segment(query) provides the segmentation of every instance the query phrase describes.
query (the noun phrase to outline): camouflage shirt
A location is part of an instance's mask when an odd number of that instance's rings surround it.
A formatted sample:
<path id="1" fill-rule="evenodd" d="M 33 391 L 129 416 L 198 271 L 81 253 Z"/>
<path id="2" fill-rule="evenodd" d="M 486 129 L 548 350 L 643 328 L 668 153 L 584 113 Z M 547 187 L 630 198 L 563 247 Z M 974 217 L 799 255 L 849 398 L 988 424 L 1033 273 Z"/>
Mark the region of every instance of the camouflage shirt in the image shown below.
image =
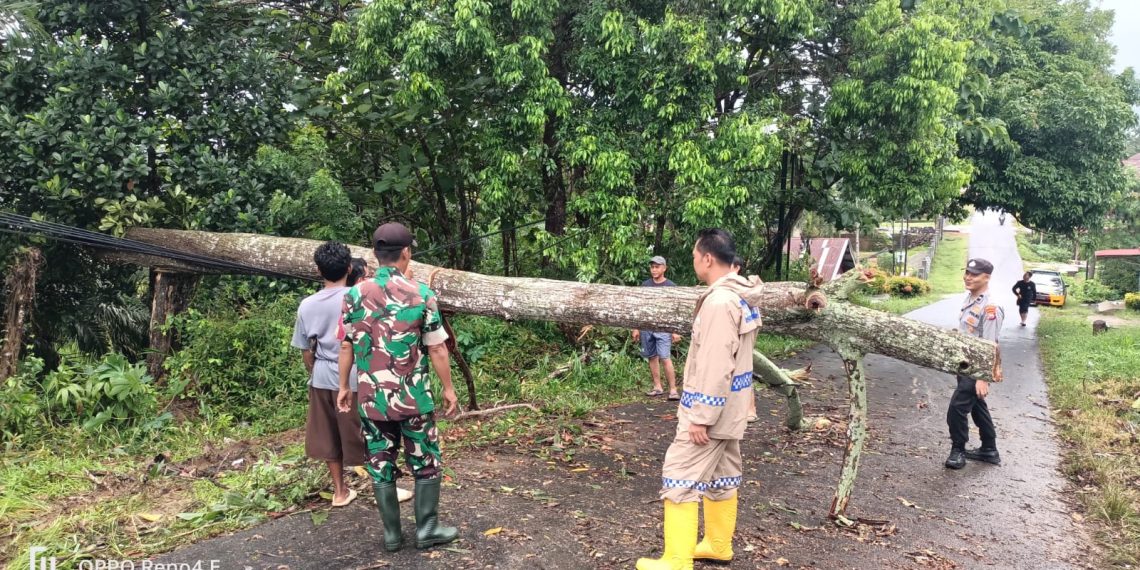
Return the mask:
<path id="1" fill-rule="evenodd" d="M 343 320 L 345 339 L 353 343 L 355 363 L 358 373 L 358 394 L 361 415 L 377 421 L 400 421 L 432 412 L 435 408 L 428 371 L 428 357 L 426 347 L 443 343 L 448 337 L 443 328 L 435 294 L 425 285 L 404 277 L 396 267 L 386 266 L 378 269 L 373 279 L 364 281 L 351 288 L 345 295 L 343 307 Z"/>

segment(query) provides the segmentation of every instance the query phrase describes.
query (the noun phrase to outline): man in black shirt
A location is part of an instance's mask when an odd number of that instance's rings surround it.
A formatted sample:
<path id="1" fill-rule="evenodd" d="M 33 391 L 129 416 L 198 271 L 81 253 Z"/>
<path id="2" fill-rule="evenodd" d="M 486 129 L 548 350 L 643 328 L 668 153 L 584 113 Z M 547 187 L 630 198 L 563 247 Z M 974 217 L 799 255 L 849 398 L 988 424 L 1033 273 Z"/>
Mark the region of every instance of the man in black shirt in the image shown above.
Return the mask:
<path id="1" fill-rule="evenodd" d="M 1025 327 L 1029 306 L 1036 300 L 1036 290 L 1035 283 L 1031 282 L 1032 272 L 1026 272 L 1023 276 L 1022 280 L 1016 282 L 1011 291 L 1017 296 L 1017 303 L 1021 320 L 1020 326 Z"/>

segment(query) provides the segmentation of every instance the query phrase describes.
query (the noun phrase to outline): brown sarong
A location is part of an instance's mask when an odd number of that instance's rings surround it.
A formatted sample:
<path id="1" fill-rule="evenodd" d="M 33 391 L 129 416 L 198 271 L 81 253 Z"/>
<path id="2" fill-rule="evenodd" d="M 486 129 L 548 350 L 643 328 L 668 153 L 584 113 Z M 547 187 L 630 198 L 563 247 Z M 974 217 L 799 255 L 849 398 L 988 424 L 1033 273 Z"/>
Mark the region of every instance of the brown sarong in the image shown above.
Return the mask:
<path id="1" fill-rule="evenodd" d="M 313 459 L 329 462 L 340 462 L 344 466 L 357 466 L 364 465 L 366 460 L 366 452 L 360 419 L 357 409 L 356 393 L 353 393 L 352 406 L 348 413 L 338 412 L 336 408 L 337 391 L 310 387 L 308 396 L 309 402 L 306 425 L 305 448 L 306 455 Z"/>

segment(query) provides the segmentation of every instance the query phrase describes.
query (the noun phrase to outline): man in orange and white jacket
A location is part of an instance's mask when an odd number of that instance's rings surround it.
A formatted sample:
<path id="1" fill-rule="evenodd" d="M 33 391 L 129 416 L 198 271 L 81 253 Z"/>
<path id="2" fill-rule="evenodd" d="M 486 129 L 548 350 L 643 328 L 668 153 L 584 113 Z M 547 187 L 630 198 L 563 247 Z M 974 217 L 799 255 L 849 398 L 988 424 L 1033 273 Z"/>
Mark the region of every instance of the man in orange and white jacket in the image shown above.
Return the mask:
<path id="1" fill-rule="evenodd" d="M 683 391 L 678 409 L 678 424 L 675 437 L 665 456 L 661 497 L 664 503 L 665 547 L 662 559 L 638 559 L 637 570 L 687 570 L 692 568 L 694 558 L 725 562 L 733 559 L 732 544 L 737 512 L 737 490 L 743 481 L 740 442 L 746 428 L 752 391 L 752 352 L 761 320 L 758 308 L 762 286 L 758 278 L 745 279 L 731 269 L 736 247 L 731 235 L 720 228 L 701 231 L 692 252 L 694 269 L 698 279 L 710 285 L 697 301 L 690 348 L 684 371 Z M 699 503 L 703 500 L 705 512 L 705 537 L 697 544 Z"/>

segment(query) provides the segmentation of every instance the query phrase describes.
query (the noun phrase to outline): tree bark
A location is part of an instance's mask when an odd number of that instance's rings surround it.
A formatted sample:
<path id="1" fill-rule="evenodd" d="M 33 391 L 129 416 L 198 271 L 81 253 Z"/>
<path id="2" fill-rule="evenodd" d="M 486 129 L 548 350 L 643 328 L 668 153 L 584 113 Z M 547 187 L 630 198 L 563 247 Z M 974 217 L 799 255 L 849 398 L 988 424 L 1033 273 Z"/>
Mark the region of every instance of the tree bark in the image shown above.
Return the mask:
<path id="1" fill-rule="evenodd" d="M 795 371 L 789 371 L 778 366 L 757 350 L 753 350 L 753 374 L 760 382 L 785 397 L 788 411 L 785 424 L 790 430 L 796 431 L 804 427 L 802 406 L 798 395 L 796 379 L 806 379 L 810 368 L 810 363 L 806 368 Z"/>
<path id="2" fill-rule="evenodd" d="M 510 320 L 538 320 L 664 331 L 686 334 L 690 331 L 694 304 L 702 289 L 697 287 L 643 288 L 540 279 L 498 277 L 442 268 L 412 261 L 413 275 L 436 291 L 442 311 L 495 317 Z M 764 316 L 764 330 L 822 342 L 834 347 L 843 344 L 860 353 L 876 353 L 951 374 L 961 372 L 989 380 L 997 365 L 997 346 L 989 341 L 967 337 L 930 325 L 844 302 L 859 272 L 853 272 L 820 290 L 809 290 L 804 284 L 784 282 L 768 283 L 758 307 Z M 251 273 L 277 272 L 315 281 L 318 277 L 310 258 L 319 241 L 256 235 L 142 228 L 132 228 L 127 238 L 248 265 Z M 119 253 L 110 255 L 113 259 L 158 267 L 191 268 L 153 257 Z M 374 256 L 367 248 L 353 247 L 353 256 L 361 256 L 375 266 Z"/>
<path id="3" fill-rule="evenodd" d="M 13 264 L 7 270 L 4 286 L 5 302 L 5 332 L 2 345 L 0 345 L 0 380 L 6 379 L 16 372 L 23 345 L 25 324 L 30 321 L 34 306 L 37 276 L 44 257 L 38 248 L 31 247 L 16 254 Z"/>
<path id="4" fill-rule="evenodd" d="M 164 376 L 163 364 L 173 347 L 173 333 L 166 328 L 169 317 L 180 313 L 188 307 L 191 294 L 198 278 L 192 274 L 159 270 L 154 271 L 151 319 L 149 326 L 148 341 L 149 351 L 146 357 L 148 372 L 157 382 Z"/>
<path id="5" fill-rule="evenodd" d="M 836 349 L 843 361 L 848 380 L 849 398 L 849 413 L 845 452 L 839 482 L 829 510 L 829 518 L 836 518 L 844 514 L 856 479 L 863 449 L 867 436 L 867 389 L 863 363 L 864 355 L 848 347 L 840 346 Z"/>

